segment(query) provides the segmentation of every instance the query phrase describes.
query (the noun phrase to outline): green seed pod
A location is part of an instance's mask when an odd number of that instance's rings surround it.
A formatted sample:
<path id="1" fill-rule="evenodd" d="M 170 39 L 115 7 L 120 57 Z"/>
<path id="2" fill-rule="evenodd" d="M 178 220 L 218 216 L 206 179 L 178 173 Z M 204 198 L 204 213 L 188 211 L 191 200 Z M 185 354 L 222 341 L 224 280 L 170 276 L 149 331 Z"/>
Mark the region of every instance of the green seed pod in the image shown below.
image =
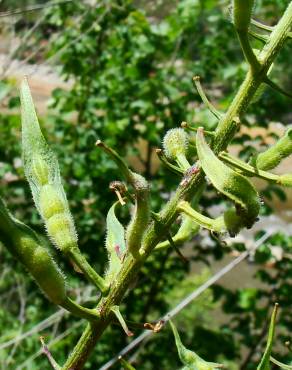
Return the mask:
<path id="1" fill-rule="evenodd" d="M 261 170 L 265 170 L 266 171 L 274 168 L 285 158 L 292 154 L 292 128 L 290 128 L 286 131 L 285 135 L 272 146 L 264 152 L 260 153 L 252 163 L 257 168 Z"/>
<path id="2" fill-rule="evenodd" d="M 232 15 L 234 25 L 237 30 L 242 31 L 247 31 L 249 27 L 251 19 L 254 4 L 254 0 L 233 0 Z"/>
<path id="3" fill-rule="evenodd" d="M 61 182 L 58 160 L 47 144 L 41 131 L 26 78 L 22 83 L 20 89 L 22 121 L 22 148 L 25 173 L 30 186 L 35 204 L 45 223 L 49 236 L 54 244 L 63 251 L 67 252 L 71 249 L 77 247 L 77 235 L 72 217 L 70 213 L 68 202 Z"/>
<path id="4" fill-rule="evenodd" d="M 206 175 L 210 180 L 214 187 L 228 198 L 234 202 L 236 207 L 238 216 L 240 216 L 242 220 L 242 226 L 251 227 L 255 221 L 259 212 L 260 204 L 258 193 L 248 179 L 233 170 L 218 159 L 206 142 L 204 137 L 203 128 L 198 129 L 196 141 L 198 156 L 202 167 Z"/>
<path id="5" fill-rule="evenodd" d="M 223 217 L 226 230 L 229 232 L 230 236 L 234 236 L 237 234 L 238 234 L 242 227 L 242 219 L 236 213 L 235 209 L 229 209 L 225 211 Z"/>
<path id="6" fill-rule="evenodd" d="M 39 202 L 39 206 L 41 213 L 42 217 L 47 220 L 55 215 L 62 213 L 65 211 L 65 206 L 63 200 L 59 195 L 56 189 L 56 188 L 51 185 L 45 185 L 40 188 Z"/>
<path id="7" fill-rule="evenodd" d="M 121 267 L 121 260 L 126 252 L 125 233 L 124 226 L 120 223 L 115 214 L 115 208 L 119 202 L 115 202 L 112 206 L 108 212 L 106 220 L 107 231 L 106 242 L 106 247 L 108 252 L 109 260 L 109 265 L 108 270 L 106 273 L 106 281 L 112 282 Z"/>
<path id="8" fill-rule="evenodd" d="M 292 174 L 283 174 L 285 175 L 280 175 L 279 177 L 278 184 L 284 186 L 288 187 L 292 187 Z"/>
<path id="9" fill-rule="evenodd" d="M 10 251 L 24 266 L 34 278 L 41 289 L 52 302 L 56 304 L 60 304 L 66 299 L 66 290 L 64 277 L 52 258 L 49 254 L 46 249 L 40 246 L 40 241 L 36 234 L 28 227 L 14 218 L 8 211 L 0 198 L 0 239 Z"/>
<path id="10" fill-rule="evenodd" d="M 223 367 L 223 365 L 211 362 L 208 362 L 204 360 L 194 352 L 186 348 L 181 341 L 179 334 L 175 326 L 172 322 L 173 321 L 169 321 L 170 324 L 173 332 L 177 349 L 179 357 L 181 361 L 184 365 L 186 365 L 185 369 L 204 370 L 215 370 Z"/>
<path id="11" fill-rule="evenodd" d="M 43 185 L 48 184 L 49 180 L 49 170 L 48 166 L 44 160 L 39 155 L 35 155 L 32 159 L 31 167 L 31 171 L 33 175 L 33 176 L 38 182 L 39 186 Z"/>
<path id="12" fill-rule="evenodd" d="M 60 305 L 75 315 L 86 319 L 89 321 L 96 320 L 100 317 L 97 311 L 82 307 L 67 297 L 66 292 L 65 278 L 46 249 L 41 246 L 41 240 L 35 232 L 12 216 L 9 212 L 0 197 L 0 240 L 10 251 L 24 266 L 36 281 L 39 286 L 46 296 L 54 303 Z"/>
<path id="13" fill-rule="evenodd" d="M 164 137 L 163 142 L 163 146 L 166 157 L 171 160 L 175 160 L 181 169 L 187 170 L 190 166 L 190 165 L 186 158 L 186 155 L 188 147 L 188 137 L 185 131 L 181 128 L 175 128 L 168 131 Z"/>
<path id="14" fill-rule="evenodd" d="M 40 287 L 49 299 L 54 303 L 58 305 L 62 305 L 66 297 L 66 290 L 65 281 L 64 277 L 52 258 L 46 250 L 38 245 L 34 251 L 33 258 L 31 262 L 26 266 Z"/>
<path id="15" fill-rule="evenodd" d="M 66 253 L 73 247 L 77 244 L 77 239 L 73 222 L 71 216 L 68 212 L 62 212 L 64 213 L 59 213 L 49 218 L 46 222 L 46 226 L 48 234 L 56 245 L 61 250 Z"/>
<path id="16" fill-rule="evenodd" d="M 130 252 L 135 258 L 139 258 L 139 250 L 141 246 L 142 238 L 149 222 L 150 216 L 149 186 L 145 178 L 138 174 L 132 173 L 133 177 L 134 187 L 136 191 L 135 208 L 130 222 L 127 228 L 126 235 L 127 247 Z"/>

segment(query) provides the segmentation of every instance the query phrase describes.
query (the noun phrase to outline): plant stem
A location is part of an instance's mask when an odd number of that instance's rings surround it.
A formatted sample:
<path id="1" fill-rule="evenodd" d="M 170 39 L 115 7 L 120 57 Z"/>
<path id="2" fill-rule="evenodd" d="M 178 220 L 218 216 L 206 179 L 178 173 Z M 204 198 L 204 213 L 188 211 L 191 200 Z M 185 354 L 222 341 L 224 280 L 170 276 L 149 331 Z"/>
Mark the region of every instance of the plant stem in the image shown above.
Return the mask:
<path id="1" fill-rule="evenodd" d="M 253 51 L 250 44 L 247 30 L 241 31 L 242 30 L 237 30 L 238 36 L 241 46 L 244 55 L 246 60 L 248 63 L 253 73 L 255 73 L 260 69 L 260 65 L 258 61 L 256 56 Z"/>
<path id="2" fill-rule="evenodd" d="M 184 171 L 188 170 L 191 166 L 187 159 L 186 158 L 185 154 L 183 153 L 179 153 L 178 155 L 177 153 L 176 161 L 179 167 Z"/>
<path id="3" fill-rule="evenodd" d="M 105 281 L 90 265 L 86 259 L 82 254 L 78 248 L 71 248 L 68 253 L 68 257 L 74 262 L 90 282 L 92 282 L 95 286 L 99 288 L 103 295 L 107 294 L 109 288 L 105 282 Z"/>
<path id="4" fill-rule="evenodd" d="M 93 309 L 89 309 L 78 304 L 72 300 L 71 300 L 68 296 L 64 302 L 63 302 L 61 306 L 70 312 L 74 315 L 84 318 L 89 321 L 96 321 L 99 319 L 99 315 L 97 310 Z"/>
<path id="5" fill-rule="evenodd" d="M 204 174 L 200 171 L 192 176 L 187 184 L 180 185 L 173 196 L 160 213 L 160 222 L 152 221 L 145 234 L 141 250 L 141 258 L 136 260 L 130 255 L 127 256 L 119 273 L 109 292 L 108 296 L 102 299 L 98 306 L 101 317 L 98 323 L 89 324 L 62 369 L 63 370 L 79 370 L 83 368 L 86 361 L 94 347 L 97 341 L 110 323 L 113 315 L 111 311 L 112 306 L 120 303 L 133 280 L 135 279 L 143 264 L 158 242 L 165 238 L 170 227 L 177 217 L 177 206 L 180 200 L 190 200 L 204 182 Z M 220 120 L 218 124 L 213 142 L 213 148 L 216 153 L 225 150 L 238 128 L 238 123 L 234 122 L 234 119 L 243 113 L 247 108 L 257 89 L 264 79 L 271 64 L 282 47 L 292 23 L 292 1 L 287 8 L 283 16 L 271 34 L 269 39 L 259 56 L 261 66 L 258 72 L 253 74 L 249 71 L 238 92 L 226 113 Z"/>

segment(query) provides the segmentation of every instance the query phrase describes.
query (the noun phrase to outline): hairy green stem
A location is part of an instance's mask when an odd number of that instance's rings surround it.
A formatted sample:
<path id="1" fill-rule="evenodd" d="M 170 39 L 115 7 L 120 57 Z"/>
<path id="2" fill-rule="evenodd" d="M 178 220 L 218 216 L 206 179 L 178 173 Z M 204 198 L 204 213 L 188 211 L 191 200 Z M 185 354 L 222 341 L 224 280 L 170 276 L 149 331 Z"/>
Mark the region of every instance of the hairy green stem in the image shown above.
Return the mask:
<path id="1" fill-rule="evenodd" d="M 108 296 L 102 299 L 98 305 L 98 309 L 101 317 L 99 322 L 89 324 L 62 369 L 65 370 L 79 370 L 83 368 L 86 361 L 96 344 L 98 340 L 111 321 L 113 315 L 111 311 L 112 306 L 119 304 L 123 298 L 130 285 L 136 277 L 146 259 L 157 244 L 160 241 L 165 237 L 171 225 L 175 220 L 177 216 L 177 206 L 180 200 L 190 200 L 194 195 L 204 181 L 204 176 L 200 170 L 199 173 L 192 175 L 187 183 L 181 184 L 171 199 L 160 213 L 160 222 L 152 221 L 145 234 L 141 251 L 141 258 L 136 260 L 130 255 L 127 256 L 119 273 L 109 292 Z M 282 47 L 292 23 L 292 3 L 290 3 L 281 19 L 271 34 L 269 40 L 262 51 L 259 56 L 261 67 L 257 73 L 248 73 L 238 92 L 225 115 L 220 120 L 218 124 L 213 142 L 213 150 L 217 153 L 225 149 L 238 129 L 238 123 L 234 122 L 234 119 L 243 113 L 247 108 L 259 86 L 262 83 L 271 64 Z"/>
<path id="2" fill-rule="evenodd" d="M 79 249 L 80 248 L 72 248 L 68 251 L 67 255 L 82 272 L 90 282 L 92 282 L 95 286 L 99 288 L 103 295 L 106 295 L 109 289 L 109 287 L 106 283 L 104 279 L 92 268 L 86 259 L 82 254 Z"/>
<path id="3" fill-rule="evenodd" d="M 78 304 L 72 300 L 68 297 L 67 296 L 64 302 L 62 302 L 61 306 L 70 312 L 74 315 L 84 318 L 89 321 L 96 321 L 99 319 L 99 315 L 97 311 L 94 309 L 89 309 Z"/>
<path id="4" fill-rule="evenodd" d="M 244 162 L 239 159 L 234 157 L 228 153 L 227 152 L 223 152 L 219 154 L 219 158 L 233 167 L 240 170 L 243 173 L 248 176 L 260 178 L 273 183 L 280 183 L 280 176 L 275 174 L 260 170 L 254 167 L 249 164 Z"/>
<path id="5" fill-rule="evenodd" d="M 203 102 L 212 114 L 218 119 L 222 118 L 223 114 L 214 107 L 207 97 L 202 87 L 199 76 L 194 76 L 193 79 L 193 81 L 200 96 Z"/>
<path id="6" fill-rule="evenodd" d="M 255 54 L 254 53 L 250 44 L 248 35 L 248 31 L 243 31 L 237 30 L 238 36 L 241 46 L 244 55 L 246 60 L 250 66 L 251 69 L 253 73 L 255 73 L 260 69 L 260 65 Z"/>
<path id="7" fill-rule="evenodd" d="M 186 171 L 188 168 L 192 167 L 191 166 L 187 159 L 186 158 L 185 154 L 183 153 L 179 153 L 178 155 L 177 153 L 176 161 L 179 167 L 180 168 L 184 170 L 182 171 Z"/>
<path id="8" fill-rule="evenodd" d="M 187 215 L 190 217 L 201 226 L 215 232 L 221 233 L 225 228 L 224 219 L 220 217 L 216 219 L 212 219 L 208 217 L 201 214 L 194 209 L 192 207 L 189 203 L 185 201 L 181 201 L 177 207 L 178 211 Z"/>

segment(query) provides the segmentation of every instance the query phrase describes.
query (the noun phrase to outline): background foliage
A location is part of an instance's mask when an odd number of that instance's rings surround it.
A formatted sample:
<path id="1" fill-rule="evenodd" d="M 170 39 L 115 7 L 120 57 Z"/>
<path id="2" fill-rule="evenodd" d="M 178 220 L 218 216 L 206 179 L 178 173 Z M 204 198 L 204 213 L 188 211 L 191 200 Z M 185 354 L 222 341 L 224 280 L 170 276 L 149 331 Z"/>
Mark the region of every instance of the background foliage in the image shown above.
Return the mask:
<path id="1" fill-rule="evenodd" d="M 77 1 L 40 11 L 46 15 L 29 40 L 18 52 L 18 58 L 25 58 L 29 50 L 37 50 L 40 41 L 46 45 L 31 58 L 30 62 L 53 63 L 62 77 L 72 82 L 72 88 L 54 90 L 51 101 L 49 116 L 43 118 L 43 128 L 48 139 L 58 154 L 65 188 L 76 223 L 81 247 L 99 273 L 107 262 L 104 247 L 105 214 L 115 198 L 108 188 L 110 182 L 117 179 L 115 166 L 104 154 L 94 148 L 95 139 L 100 138 L 127 158 L 130 163 L 152 181 L 153 210 L 158 210 L 177 184 L 177 179 L 159 166 L 153 153 L 167 129 L 178 126 L 183 120 L 212 128 L 216 122 L 201 102 L 192 84 L 192 75 L 199 74 L 208 93 L 218 108 L 224 110 L 246 73 L 246 68 L 232 25 L 229 20 L 228 1 L 185 0 L 177 2 L 133 2 L 129 0 L 104 1 L 94 3 Z M 282 307 L 278 327 L 278 357 L 286 362 L 292 361 L 282 344 L 289 338 L 291 297 L 291 258 L 288 253 L 292 238 L 277 233 L 256 254 L 254 260 L 257 283 L 252 287 L 242 287 L 239 280 L 238 289 L 217 285 L 181 313 L 177 319 L 185 344 L 210 360 L 223 361 L 232 369 L 253 369 L 260 355 L 267 328 L 265 323 L 273 301 L 277 300 Z M 185 251 L 190 258 L 188 264 L 184 264 L 175 254 L 163 252 L 150 259 L 144 267 L 134 290 L 129 293 L 124 304 L 127 319 L 142 322 L 154 320 L 172 307 L 210 275 L 209 268 L 197 275 L 193 270 L 193 260 L 212 265 L 214 260 L 222 258 L 232 250 L 214 239 L 208 239 L 208 247 L 201 248 L 202 236 L 192 241 Z M 43 227 L 33 207 L 30 193 L 24 178 L 20 157 L 20 122 L 18 114 L 7 114 L 7 109 L 16 109 L 18 102 L 14 88 L 15 82 L 9 78 L 1 82 L 0 91 L 2 107 L 0 137 L 0 168 L 1 194 L 18 217 L 43 234 Z M 0 311 L 1 344 L 29 329 L 56 311 L 55 307 L 49 304 L 13 258 L 1 249 L 2 268 L 0 283 L 1 302 Z M 245 117 L 244 127 L 267 127 L 272 120 L 286 125 L 291 121 L 290 104 L 287 98 L 267 89 L 258 104 L 252 106 Z M 135 360 L 138 369 L 153 369 L 153 362 L 163 369 L 170 369 L 179 364 L 172 336 L 167 328 L 136 351 Z M 77 339 L 84 324 L 71 317 L 65 317 L 44 331 L 49 341 L 68 329 L 70 335 L 60 339 L 52 349 L 59 361 L 63 361 Z M 17 345 L 0 348 L 0 361 L 3 369 L 16 369 L 39 349 L 38 334 L 29 336 Z M 119 328 L 112 326 L 103 337 L 87 366 L 88 369 L 95 369 L 116 354 L 127 342 Z M 274 25 L 289 1 L 258 0 L 255 11 L 256 17 Z M 255 139 L 247 129 L 234 140 L 242 156 L 246 158 L 254 151 L 266 145 L 268 133 L 259 132 Z M 272 76 L 281 86 L 290 87 L 292 75 L 289 62 L 292 46 L 288 44 L 279 56 Z M 68 282 L 73 294 L 84 301 L 97 294 L 82 282 L 82 276 L 76 276 L 71 266 L 56 256 L 69 276 Z M 14 24 L 16 34 L 21 34 L 35 23 L 40 13 L 22 14 Z M 201 204 L 207 211 L 220 201 L 211 190 Z M 38 369 L 48 367 L 45 359 L 38 357 L 31 363 L 21 368 Z M 263 196 L 270 197 L 274 193 L 285 200 L 285 194 L 276 188 L 269 187 L 262 190 Z M 276 262 L 270 250 L 275 244 L 283 249 L 283 258 Z M 2 2 L 1 10 L 13 9 L 14 4 Z M 273 211 L 267 205 L 262 213 L 268 214 Z M 241 251 L 245 246 L 237 244 L 232 247 Z M 254 47 L 261 47 L 260 43 L 255 40 Z"/>

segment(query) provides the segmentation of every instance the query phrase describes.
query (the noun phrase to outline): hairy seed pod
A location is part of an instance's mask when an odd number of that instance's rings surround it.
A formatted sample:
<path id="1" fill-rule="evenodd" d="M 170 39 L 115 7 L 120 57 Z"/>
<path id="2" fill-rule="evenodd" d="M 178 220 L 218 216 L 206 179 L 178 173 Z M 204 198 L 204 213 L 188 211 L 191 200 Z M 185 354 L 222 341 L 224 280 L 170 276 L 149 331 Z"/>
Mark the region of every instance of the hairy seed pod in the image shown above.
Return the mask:
<path id="1" fill-rule="evenodd" d="M 120 223 L 115 214 L 115 209 L 119 202 L 115 202 L 112 206 L 108 212 L 106 220 L 107 235 L 106 236 L 106 248 L 108 252 L 109 261 L 109 265 L 108 269 L 106 273 L 106 281 L 112 282 L 121 267 L 121 260 L 126 252 L 125 233 L 124 226 Z"/>
<path id="2" fill-rule="evenodd" d="M 274 168 L 285 158 L 292 154 L 292 128 L 289 128 L 286 132 L 284 136 L 273 145 L 264 152 L 260 153 L 257 157 L 255 161 L 255 166 L 259 169 L 267 171 Z"/>
<path id="3" fill-rule="evenodd" d="M 31 167 L 31 171 L 33 175 L 33 176 L 38 182 L 39 186 L 43 185 L 48 184 L 49 180 L 49 169 L 47 164 L 42 158 L 40 155 L 36 155 L 32 158 Z"/>
<path id="4" fill-rule="evenodd" d="M 149 190 L 149 185 L 145 178 L 139 174 L 133 173 L 133 179 L 136 197 L 135 202 L 135 206 L 134 211 L 129 224 L 127 228 L 126 235 L 127 247 L 130 252 L 135 258 L 139 258 L 139 250 L 141 246 L 142 238 L 149 221 L 150 217 Z"/>
<path id="5" fill-rule="evenodd" d="M 211 362 L 208 362 L 204 360 L 194 352 L 190 350 L 187 349 L 183 344 L 176 328 L 172 321 L 169 321 L 170 324 L 174 335 L 176 346 L 180 360 L 184 364 L 186 369 L 207 370 L 214 370 L 224 367 L 220 364 L 215 363 Z"/>
<path id="6" fill-rule="evenodd" d="M 59 195 L 55 187 L 51 185 L 45 185 L 40 188 L 39 202 L 39 206 L 41 213 L 42 217 L 47 220 L 55 215 L 62 213 L 65 211 L 65 207 L 64 203 L 62 199 Z"/>
<path id="7" fill-rule="evenodd" d="M 229 209 L 224 212 L 223 216 L 225 227 L 231 237 L 233 237 L 238 234 L 242 227 L 242 219 L 236 214 L 236 210 L 232 208 L 233 209 Z"/>
<path id="8" fill-rule="evenodd" d="M 218 159 L 206 142 L 204 136 L 202 127 L 197 133 L 196 141 L 198 156 L 203 170 L 215 188 L 221 193 L 234 202 L 237 210 L 238 216 L 240 216 L 242 220 L 242 226 L 251 227 L 255 221 L 259 212 L 260 204 L 258 193 L 248 179 L 233 170 Z"/>
<path id="9" fill-rule="evenodd" d="M 280 175 L 279 177 L 278 184 L 286 187 L 292 187 L 292 174 L 283 174 L 285 175 Z"/>
<path id="10" fill-rule="evenodd" d="M 46 222 L 46 226 L 48 234 L 52 239 L 56 245 L 61 250 L 66 253 L 75 245 L 77 245 L 77 240 L 75 230 L 72 219 L 70 214 L 66 212 L 58 213 L 49 218 Z"/>
<path id="11" fill-rule="evenodd" d="M 61 181 L 58 161 L 55 155 L 49 147 L 46 142 L 41 131 L 28 84 L 26 79 L 22 82 L 20 91 L 22 115 L 22 150 L 25 173 L 30 186 L 35 204 L 45 224 L 49 236 L 54 244 L 62 251 L 67 252 L 71 249 L 77 247 L 77 236 L 72 216 L 71 216 L 68 203 Z"/>
<path id="12" fill-rule="evenodd" d="M 254 0 L 233 0 L 232 15 L 234 25 L 237 30 L 242 31 L 247 31 L 249 27 L 251 19 L 254 4 Z"/>
<path id="13" fill-rule="evenodd" d="M 58 305 L 62 304 L 66 297 L 66 290 L 64 277 L 51 257 L 47 251 L 43 248 L 39 246 L 35 250 L 33 255 L 33 259 L 28 267 L 30 272 L 33 276 L 40 287 L 52 302 Z"/>
<path id="14" fill-rule="evenodd" d="M 0 239 L 10 251 L 24 266 L 33 277 L 47 297 L 55 304 L 62 304 L 66 297 L 66 291 L 65 280 L 63 275 L 46 249 L 40 245 L 40 240 L 33 230 L 17 220 L 9 213 L 1 199 L 0 200 Z"/>
<path id="15" fill-rule="evenodd" d="M 167 131 L 167 132 L 163 139 L 163 146 L 166 157 L 171 160 L 175 160 L 181 168 L 185 170 L 191 167 L 186 158 L 187 151 L 188 147 L 188 137 L 185 131 L 181 128 L 175 128 Z"/>

